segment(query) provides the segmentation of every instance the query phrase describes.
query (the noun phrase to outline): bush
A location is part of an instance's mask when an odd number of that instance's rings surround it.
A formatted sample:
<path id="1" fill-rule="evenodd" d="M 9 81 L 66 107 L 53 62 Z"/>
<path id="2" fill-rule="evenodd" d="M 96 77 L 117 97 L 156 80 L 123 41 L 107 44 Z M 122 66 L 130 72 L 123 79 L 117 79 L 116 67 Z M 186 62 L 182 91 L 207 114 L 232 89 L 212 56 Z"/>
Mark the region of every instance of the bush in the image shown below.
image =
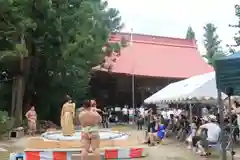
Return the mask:
<path id="1" fill-rule="evenodd" d="M 14 121 L 12 117 L 11 119 L 8 115 L 8 112 L 4 111 L 0 111 L 0 138 L 6 133 L 10 131 L 14 126 Z"/>

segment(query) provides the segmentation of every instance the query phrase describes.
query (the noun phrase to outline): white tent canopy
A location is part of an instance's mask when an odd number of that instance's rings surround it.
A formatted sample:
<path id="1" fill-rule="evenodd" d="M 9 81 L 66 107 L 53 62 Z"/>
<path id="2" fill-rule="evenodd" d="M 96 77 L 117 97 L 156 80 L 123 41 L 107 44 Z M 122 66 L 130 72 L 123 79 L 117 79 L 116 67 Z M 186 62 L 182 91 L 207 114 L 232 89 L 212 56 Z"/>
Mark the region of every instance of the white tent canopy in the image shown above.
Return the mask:
<path id="1" fill-rule="evenodd" d="M 180 81 L 176 82 L 175 82 L 168 85 L 162 89 L 155 93 L 151 96 L 144 100 L 144 103 L 149 104 L 155 104 L 159 103 L 159 101 L 167 100 L 165 99 L 167 98 L 176 91 L 176 88 L 182 86 L 178 83 L 182 82 Z"/>
<path id="2" fill-rule="evenodd" d="M 216 85 L 215 72 L 212 72 L 204 74 L 195 76 L 181 81 L 170 84 L 150 97 L 143 102 L 148 103 L 158 104 L 161 103 L 194 103 L 198 102 L 205 103 L 216 102 L 217 96 L 217 90 Z M 225 94 L 223 94 L 223 98 L 227 98 Z"/>

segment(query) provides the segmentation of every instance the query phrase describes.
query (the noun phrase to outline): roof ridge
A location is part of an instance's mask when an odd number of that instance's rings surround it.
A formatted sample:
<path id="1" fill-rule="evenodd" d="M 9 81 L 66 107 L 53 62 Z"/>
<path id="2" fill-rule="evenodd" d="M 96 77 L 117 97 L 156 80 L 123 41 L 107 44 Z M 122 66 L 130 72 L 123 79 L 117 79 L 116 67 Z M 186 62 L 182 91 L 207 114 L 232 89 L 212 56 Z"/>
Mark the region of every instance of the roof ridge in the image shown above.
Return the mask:
<path id="1" fill-rule="evenodd" d="M 186 44 L 187 45 L 181 44 L 167 43 L 161 42 L 147 41 L 133 40 L 131 41 L 134 43 L 139 43 L 146 44 L 155 45 L 170 46 L 177 47 L 192 48 L 198 48 L 196 44 L 192 43 L 194 44 L 190 45 Z M 111 40 L 111 42 L 119 42 L 119 40 Z"/>
<path id="2" fill-rule="evenodd" d="M 164 38 L 168 39 L 177 40 L 187 41 L 190 42 L 195 40 L 191 40 L 183 38 L 175 37 L 163 36 L 150 34 L 136 33 L 132 33 L 132 35 L 133 37 L 134 35 L 137 36 L 152 37 L 155 38 Z M 113 35 L 111 36 L 118 35 L 123 35 L 130 36 L 131 34 L 131 33 L 127 32 L 113 32 Z"/>
<path id="3" fill-rule="evenodd" d="M 134 41 L 133 39 L 133 42 L 138 43 L 149 44 L 156 45 L 169 46 L 178 47 L 193 48 L 197 48 L 197 46 L 193 44 L 194 45 L 187 45 L 181 44 L 177 44 L 171 43 L 173 44 L 169 43 L 157 42 L 152 42 L 148 41 L 150 42 L 146 41 Z"/>

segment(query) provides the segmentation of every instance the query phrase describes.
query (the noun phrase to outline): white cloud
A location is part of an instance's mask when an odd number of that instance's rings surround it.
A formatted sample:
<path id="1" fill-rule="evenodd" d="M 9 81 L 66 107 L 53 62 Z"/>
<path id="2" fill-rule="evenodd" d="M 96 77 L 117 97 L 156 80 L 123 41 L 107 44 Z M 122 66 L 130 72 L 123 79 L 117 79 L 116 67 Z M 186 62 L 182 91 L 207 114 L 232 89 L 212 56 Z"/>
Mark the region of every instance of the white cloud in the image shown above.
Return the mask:
<path id="1" fill-rule="evenodd" d="M 115 8 L 119 9 L 123 21 L 126 27 L 124 31 L 130 32 L 131 27 L 135 33 L 140 33 L 157 35 L 173 37 L 185 38 L 187 29 L 189 25 L 191 25 L 196 34 L 196 37 L 198 41 L 200 52 L 204 48 L 202 43 L 203 41 L 203 36 L 204 32 L 203 29 L 204 24 L 210 22 L 215 24 L 218 28 L 217 32 L 220 38 L 223 42 L 223 48 L 227 44 L 233 44 L 234 42 L 232 38 L 236 30 L 227 26 L 230 24 L 236 24 L 237 18 L 235 15 L 234 5 L 240 1 L 238 0 L 198 0 L 183 0 L 179 1 L 175 0 L 108 0 L 109 6 Z"/>

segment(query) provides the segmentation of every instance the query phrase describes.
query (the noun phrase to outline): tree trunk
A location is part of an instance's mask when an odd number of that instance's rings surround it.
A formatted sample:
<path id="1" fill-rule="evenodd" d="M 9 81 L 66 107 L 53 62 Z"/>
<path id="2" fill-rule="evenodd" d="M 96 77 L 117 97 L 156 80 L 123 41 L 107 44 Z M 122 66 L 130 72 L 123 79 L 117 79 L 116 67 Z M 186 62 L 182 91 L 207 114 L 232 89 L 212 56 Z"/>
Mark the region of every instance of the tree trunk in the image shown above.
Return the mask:
<path id="1" fill-rule="evenodd" d="M 16 96 L 16 102 L 15 119 L 15 126 L 19 126 L 22 125 L 23 119 L 23 102 L 25 87 L 25 76 L 24 57 L 27 55 L 24 53 L 20 53 L 19 62 L 20 74 L 18 74 L 16 81 L 16 87 L 17 91 Z M 21 37 L 21 44 L 26 47 L 24 34 L 22 34 Z"/>
<path id="2" fill-rule="evenodd" d="M 23 72 L 24 74 L 24 60 L 23 56 L 21 56 L 20 61 L 20 68 L 21 74 L 17 77 L 16 82 L 17 93 L 16 96 L 16 102 L 15 123 L 16 126 L 20 126 L 22 124 L 23 116 L 23 102 L 25 87 L 25 80 Z"/>
<path id="3" fill-rule="evenodd" d="M 16 103 L 16 95 L 17 91 L 16 84 L 16 80 L 14 77 L 12 85 L 12 94 L 11 109 L 11 115 L 10 113 L 11 117 L 15 117 Z"/>

